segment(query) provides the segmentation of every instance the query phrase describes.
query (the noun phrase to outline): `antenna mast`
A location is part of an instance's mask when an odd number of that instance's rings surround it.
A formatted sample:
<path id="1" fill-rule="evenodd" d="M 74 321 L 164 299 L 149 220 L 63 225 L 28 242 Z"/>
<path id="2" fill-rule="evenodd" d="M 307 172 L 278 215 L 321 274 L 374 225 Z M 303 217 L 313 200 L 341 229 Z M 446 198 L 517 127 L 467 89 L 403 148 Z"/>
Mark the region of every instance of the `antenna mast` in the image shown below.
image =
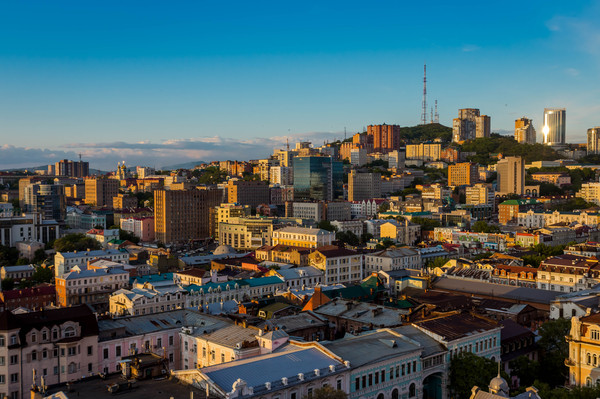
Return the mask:
<path id="1" fill-rule="evenodd" d="M 437 104 L 437 98 L 435 101 L 435 112 L 434 116 L 435 115 L 434 119 L 435 123 L 438 123 L 439 125 L 439 116 Z"/>
<path id="2" fill-rule="evenodd" d="M 422 109 L 421 120 L 421 124 L 424 125 L 426 124 L 427 116 L 427 104 L 426 97 L 427 93 L 426 84 L 426 64 L 424 64 L 424 69 L 423 88 L 423 92 Z"/>

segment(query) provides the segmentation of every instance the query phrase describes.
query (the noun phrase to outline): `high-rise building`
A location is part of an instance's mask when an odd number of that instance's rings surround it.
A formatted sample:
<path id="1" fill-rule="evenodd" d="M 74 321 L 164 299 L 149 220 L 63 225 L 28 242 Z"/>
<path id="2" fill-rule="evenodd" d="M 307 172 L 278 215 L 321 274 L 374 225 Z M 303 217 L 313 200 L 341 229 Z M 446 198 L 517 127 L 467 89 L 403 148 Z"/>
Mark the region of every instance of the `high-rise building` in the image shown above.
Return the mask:
<path id="1" fill-rule="evenodd" d="M 475 205 L 494 204 L 495 198 L 495 192 L 491 184 L 480 183 L 472 186 L 466 187 L 465 193 L 466 195 L 466 204 L 471 205 Z"/>
<path id="2" fill-rule="evenodd" d="M 453 120 L 453 142 L 460 142 L 477 138 L 489 137 L 491 129 L 491 118 L 486 115 L 480 115 L 480 109 L 468 108 L 466 109 L 459 109 L 459 116 Z"/>
<path id="3" fill-rule="evenodd" d="M 85 178 L 85 203 L 93 206 L 102 207 L 113 207 L 113 198 L 118 195 L 119 184 L 119 180 L 115 179 L 101 178 L 92 178 Z"/>
<path id="4" fill-rule="evenodd" d="M 536 131 L 533 125 L 532 120 L 525 117 L 521 117 L 515 121 L 515 140 L 522 144 L 536 144 Z"/>
<path id="5" fill-rule="evenodd" d="M 397 149 L 400 147 L 400 125 L 391 125 L 383 124 L 381 125 L 369 125 L 367 128 L 367 135 L 373 137 L 373 152 L 387 153 Z"/>
<path id="6" fill-rule="evenodd" d="M 291 167 L 279 166 L 275 166 L 270 168 L 270 183 L 275 184 L 284 185 L 289 185 L 293 184 L 293 168 Z"/>
<path id="7" fill-rule="evenodd" d="M 587 130 L 587 154 L 600 154 L 600 127 L 595 127 Z"/>
<path id="8" fill-rule="evenodd" d="M 352 149 L 350 152 L 350 161 L 351 165 L 360 167 L 361 166 L 365 165 L 367 162 L 367 151 L 368 150 L 360 148 L 362 149 Z"/>
<path id="9" fill-rule="evenodd" d="M 348 177 L 348 201 L 361 201 L 381 197 L 381 173 L 358 173 L 352 169 Z"/>
<path id="10" fill-rule="evenodd" d="M 220 204 L 222 197 L 221 190 L 195 190 L 154 190 L 154 210 L 155 236 L 157 240 L 164 243 L 183 242 L 192 239 L 203 239 L 210 236 L 210 209 Z"/>
<path id="11" fill-rule="evenodd" d="M 507 157 L 498 161 L 496 168 L 498 176 L 498 189 L 499 193 L 504 194 L 514 193 L 515 194 L 522 195 L 524 191 L 525 172 L 523 159 L 520 157 Z"/>
<path id="12" fill-rule="evenodd" d="M 235 203 L 243 205 L 249 205 L 255 208 L 259 205 L 264 204 L 268 204 L 270 199 L 269 186 L 265 181 L 247 181 L 236 179 L 229 179 L 227 189 L 228 203 Z"/>
<path id="13" fill-rule="evenodd" d="M 476 129 L 476 133 L 475 138 L 481 138 L 490 137 L 491 129 L 491 118 L 486 115 L 480 115 L 475 118 Z"/>
<path id="14" fill-rule="evenodd" d="M 85 177 L 89 176 L 89 162 L 77 161 L 73 161 L 65 159 L 55 163 L 54 169 L 54 173 L 58 176 L 79 177 Z"/>
<path id="15" fill-rule="evenodd" d="M 460 163 L 453 165 L 448 166 L 448 186 L 454 186 L 471 185 L 477 183 L 479 179 L 479 171 L 477 163 L 466 162 L 464 163 Z"/>
<path id="16" fill-rule="evenodd" d="M 406 159 L 417 159 L 425 161 L 439 161 L 441 154 L 441 143 L 421 143 L 419 144 L 410 144 L 406 145 Z"/>
<path id="17" fill-rule="evenodd" d="M 323 156 L 305 156 L 294 158 L 294 200 L 330 200 L 338 199 L 343 197 L 343 167 L 342 162 L 334 161 L 331 157 Z"/>
<path id="18" fill-rule="evenodd" d="M 405 166 L 405 158 L 406 154 L 405 151 L 403 151 L 395 150 L 388 153 L 388 165 L 390 169 L 403 169 Z"/>
<path id="19" fill-rule="evenodd" d="M 25 190 L 25 194 L 24 203 L 26 212 L 39 212 L 44 220 L 49 220 L 64 221 L 66 217 L 66 200 L 64 186 L 60 185 L 46 184 L 37 183 L 28 185 Z"/>
<path id="20" fill-rule="evenodd" d="M 566 142 L 566 108 L 544 108 L 543 130 L 544 144 L 551 146 L 563 146 Z"/>

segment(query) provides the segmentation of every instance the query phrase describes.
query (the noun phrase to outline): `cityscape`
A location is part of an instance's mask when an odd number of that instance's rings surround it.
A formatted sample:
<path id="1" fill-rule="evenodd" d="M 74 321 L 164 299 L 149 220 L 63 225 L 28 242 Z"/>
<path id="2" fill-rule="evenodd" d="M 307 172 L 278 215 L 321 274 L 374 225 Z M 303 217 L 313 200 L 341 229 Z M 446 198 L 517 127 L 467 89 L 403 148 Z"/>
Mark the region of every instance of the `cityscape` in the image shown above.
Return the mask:
<path id="1" fill-rule="evenodd" d="M 460 11 L 436 1 L 426 19 L 415 5 L 325 5 L 235 4 L 124 5 L 62 4 L 0 4 L 0 34 L 20 34 L 14 42 L 0 43 L 0 89 L 0 230 L 0 399 L 148 398 L 183 399 L 560 399 L 600 397 L 600 106 L 597 47 L 600 2 L 580 4 L 477 6 Z M 450 18 L 478 16 L 484 10 L 490 19 L 451 30 Z M 523 31 L 497 35 L 514 11 Z M 508 68 L 505 59 L 526 47 L 531 58 Z M 330 18 L 339 16 L 369 20 L 353 27 Z M 548 48 L 561 49 L 566 56 L 545 55 Z M 478 28 L 480 37 L 456 40 Z"/>

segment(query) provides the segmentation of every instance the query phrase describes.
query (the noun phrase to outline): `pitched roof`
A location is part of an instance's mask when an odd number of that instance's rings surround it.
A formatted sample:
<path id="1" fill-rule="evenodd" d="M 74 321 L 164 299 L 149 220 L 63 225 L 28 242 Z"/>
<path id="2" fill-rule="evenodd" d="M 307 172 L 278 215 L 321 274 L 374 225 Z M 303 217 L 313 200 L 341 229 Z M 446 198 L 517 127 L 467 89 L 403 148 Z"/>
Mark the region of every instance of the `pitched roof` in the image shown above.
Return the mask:
<path id="1" fill-rule="evenodd" d="M 469 313 L 456 313 L 447 316 L 443 316 L 419 322 L 412 324 L 419 328 L 427 330 L 441 336 L 447 342 L 448 342 L 485 331 L 491 330 L 500 327 L 496 323 L 473 315 Z"/>

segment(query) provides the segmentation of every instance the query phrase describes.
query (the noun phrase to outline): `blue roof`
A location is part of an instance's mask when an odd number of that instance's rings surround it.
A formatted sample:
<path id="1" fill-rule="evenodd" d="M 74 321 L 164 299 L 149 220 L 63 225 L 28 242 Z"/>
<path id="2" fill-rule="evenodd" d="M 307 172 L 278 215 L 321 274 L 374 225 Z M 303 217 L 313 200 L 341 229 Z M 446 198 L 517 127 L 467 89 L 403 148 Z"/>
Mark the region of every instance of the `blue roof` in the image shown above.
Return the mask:
<path id="1" fill-rule="evenodd" d="M 273 284 L 279 284 L 284 282 L 280 277 L 276 276 L 272 276 L 268 277 L 263 277 L 251 279 L 246 279 L 240 280 L 245 282 L 251 286 L 249 287 L 254 287 Z"/>
<path id="2" fill-rule="evenodd" d="M 128 254 L 126 250 L 111 249 L 106 250 L 96 250 L 88 251 L 66 252 L 58 252 L 65 258 L 76 258 L 84 256 L 99 257 L 109 255 L 124 254 Z"/>
<path id="3" fill-rule="evenodd" d="M 71 280 L 83 278 L 95 277 L 109 275 L 117 275 L 122 274 L 129 275 L 129 273 L 119 268 L 108 268 L 104 269 L 95 269 L 91 270 L 87 269 L 79 271 L 73 271 L 66 274 L 62 277 L 66 280 Z"/>
<path id="4" fill-rule="evenodd" d="M 236 284 L 239 286 L 248 285 L 244 280 L 233 280 L 225 282 L 218 283 L 210 282 L 204 285 L 200 286 L 196 284 L 192 284 L 184 287 L 184 289 L 190 292 L 194 291 L 198 291 L 201 289 L 206 291 L 212 288 L 212 290 L 219 289 L 222 291 L 226 290 L 228 286 L 230 289 L 234 289 Z"/>
<path id="5" fill-rule="evenodd" d="M 153 282 L 163 281 L 168 280 L 173 280 L 173 273 L 164 273 L 162 274 L 154 274 L 142 276 L 138 276 L 134 278 L 136 279 L 138 283 L 142 284 L 148 282 L 152 283 Z"/>
<path id="6" fill-rule="evenodd" d="M 231 391 L 234 383 L 239 378 L 245 381 L 249 387 L 264 386 L 265 382 L 273 382 L 273 388 L 281 384 L 282 377 L 288 377 L 290 385 L 296 381 L 300 372 L 308 375 L 314 375 L 314 369 L 327 369 L 329 365 L 340 366 L 340 362 L 326 355 L 315 347 L 302 350 L 289 351 L 227 363 L 202 369 L 203 373 L 227 392 Z"/>

